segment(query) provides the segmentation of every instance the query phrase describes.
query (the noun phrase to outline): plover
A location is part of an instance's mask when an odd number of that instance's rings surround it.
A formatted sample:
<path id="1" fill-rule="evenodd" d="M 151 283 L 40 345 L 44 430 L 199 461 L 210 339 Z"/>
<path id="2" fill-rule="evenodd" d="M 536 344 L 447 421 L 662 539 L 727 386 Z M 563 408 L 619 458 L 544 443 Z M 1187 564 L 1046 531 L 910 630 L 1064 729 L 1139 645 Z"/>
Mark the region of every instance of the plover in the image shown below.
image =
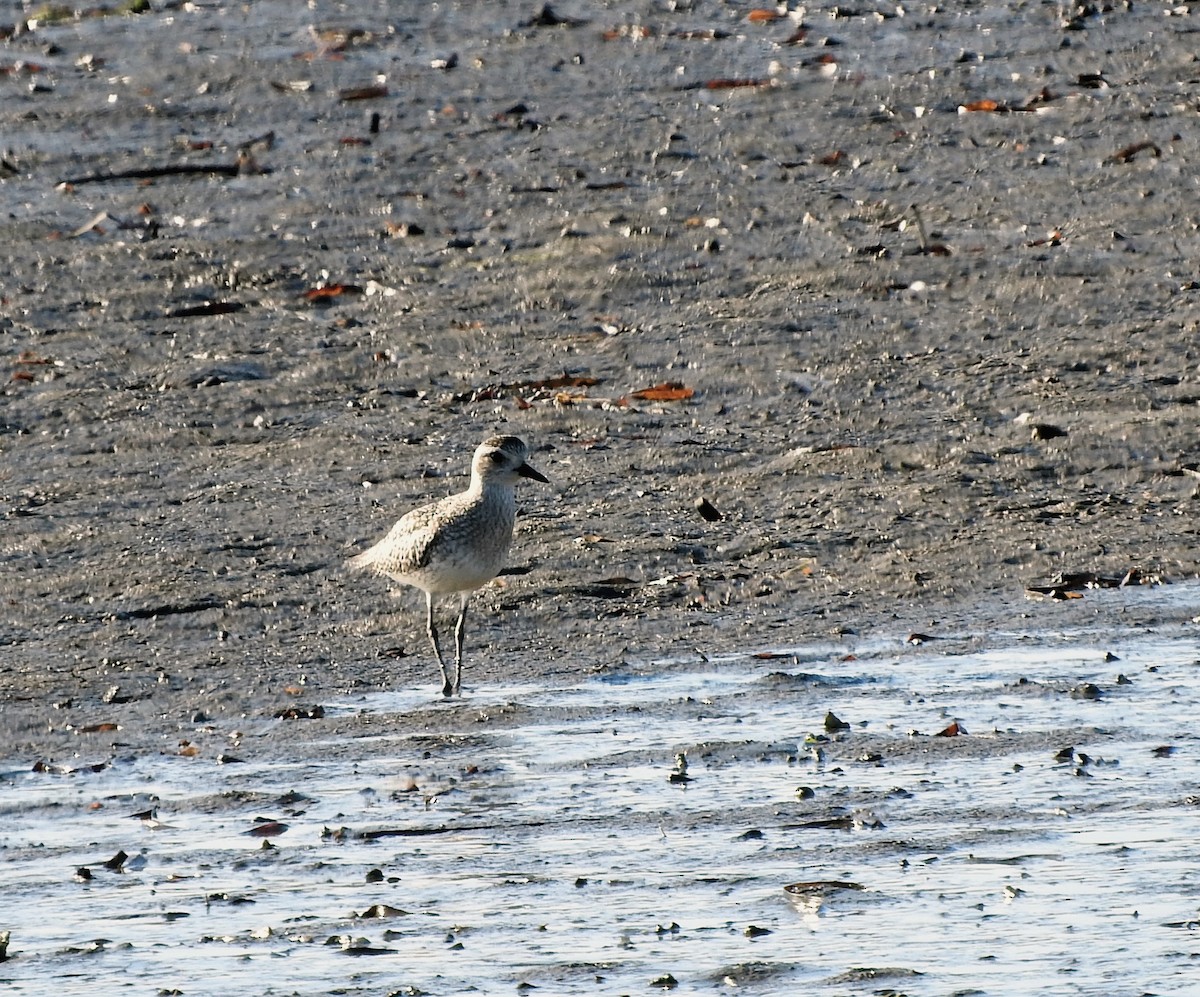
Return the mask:
<path id="1" fill-rule="evenodd" d="M 381 541 L 347 562 L 352 569 L 372 571 L 424 591 L 427 605 L 427 630 L 443 679 L 443 696 L 460 693 L 465 613 L 472 593 L 500 573 L 511 542 L 516 514 L 514 486 L 522 476 L 548 484 L 548 478 L 527 463 L 528 447 L 515 436 L 495 436 L 484 441 L 473 454 L 470 486 L 464 491 L 418 508 L 404 515 Z M 460 609 L 455 629 L 455 670 L 453 681 L 447 671 L 434 621 L 434 596 L 459 593 Z"/>

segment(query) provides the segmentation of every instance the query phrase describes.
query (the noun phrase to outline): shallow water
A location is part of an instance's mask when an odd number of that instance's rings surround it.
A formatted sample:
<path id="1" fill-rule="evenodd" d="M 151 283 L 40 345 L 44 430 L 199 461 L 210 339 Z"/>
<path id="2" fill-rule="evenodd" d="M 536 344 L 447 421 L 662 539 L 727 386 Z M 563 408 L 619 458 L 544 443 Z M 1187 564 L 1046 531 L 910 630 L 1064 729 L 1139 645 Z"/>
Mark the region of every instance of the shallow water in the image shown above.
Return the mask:
<path id="1" fill-rule="evenodd" d="M 1193 720 L 1200 706 L 1200 640 L 1188 625 L 1147 632 L 1032 633 L 989 650 L 955 653 L 877 641 L 761 660 L 741 657 L 615 669 L 564 688 L 479 685 L 458 705 L 431 701 L 426 689 L 327 700 L 325 721 L 248 721 L 242 730 L 180 731 L 204 750 L 188 758 L 167 738 L 158 750 L 117 746 L 103 771 L 33 772 L 25 759 L 7 762 L 0 777 L 6 927 L 14 934 L 0 977 L 16 993 L 96 994 L 141 982 L 186 993 L 511 992 L 522 982 L 556 993 L 643 991 L 677 981 L 676 992 L 792 993 L 816 985 L 826 992 L 1110 994 L 1117 992 L 1192 993 L 1200 946 L 1200 882 L 1191 848 L 1200 830 L 1198 745 Z M 288 824 L 267 849 L 251 831 L 260 816 Z M 812 881 L 856 883 L 790 895 L 785 885 Z M 672 784 L 676 753 L 686 753 L 690 782 Z M 401 910 L 383 919 L 359 916 L 378 903 Z M 826 736 L 827 710 L 852 726 Z M 121 849 L 130 856 L 119 873 L 102 865 Z M 158 826 L 128 818 L 157 805 Z M 969 734 L 935 738 L 955 718 Z M 76 765 L 109 760 L 82 747 Z M 242 761 L 217 764 L 219 749 Z"/>

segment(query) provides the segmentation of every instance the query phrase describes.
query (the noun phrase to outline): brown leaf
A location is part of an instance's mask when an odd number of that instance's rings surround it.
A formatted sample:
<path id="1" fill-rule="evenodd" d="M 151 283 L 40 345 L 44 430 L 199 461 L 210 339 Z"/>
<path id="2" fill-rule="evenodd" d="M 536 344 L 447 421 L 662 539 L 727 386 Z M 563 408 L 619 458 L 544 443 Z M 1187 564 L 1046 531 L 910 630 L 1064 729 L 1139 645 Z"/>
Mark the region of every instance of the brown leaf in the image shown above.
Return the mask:
<path id="1" fill-rule="evenodd" d="M 1008 110 L 1007 106 L 990 99 L 982 99 L 962 104 L 959 108 L 960 112 L 985 112 L 994 113 L 1006 111 Z"/>
<path id="2" fill-rule="evenodd" d="M 78 733 L 96 733 L 117 731 L 121 729 L 118 724 L 111 722 L 103 722 L 78 728 Z"/>
<path id="3" fill-rule="evenodd" d="M 331 284 L 313 288 L 304 292 L 303 297 L 310 302 L 328 302 L 337 297 L 364 293 L 364 288 L 358 285 L 350 284 Z"/>
<path id="4" fill-rule="evenodd" d="M 694 389 L 685 386 L 679 382 L 666 382 L 647 388 L 632 392 L 631 397 L 644 401 L 680 401 L 692 398 L 695 394 Z"/>
<path id="5" fill-rule="evenodd" d="M 1160 158 L 1162 149 L 1152 141 L 1143 141 L 1126 146 L 1108 157 L 1103 161 L 1105 165 L 1130 162 L 1138 153 L 1150 150 L 1155 158 Z"/>
<path id="6" fill-rule="evenodd" d="M 770 23 L 779 20 L 784 16 L 775 10 L 758 8 L 751 10 L 747 16 L 747 20 L 753 23 Z"/>
<path id="7" fill-rule="evenodd" d="M 701 85 L 703 89 L 713 90 L 768 87 L 772 85 L 771 80 L 760 78 L 714 78 L 706 81 Z"/>
<path id="8" fill-rule="evenodd" d="M 933 736 L 938 737 L 954 737 L 967 734 L 966 730 L 959 725 L 956 720 Z"/>

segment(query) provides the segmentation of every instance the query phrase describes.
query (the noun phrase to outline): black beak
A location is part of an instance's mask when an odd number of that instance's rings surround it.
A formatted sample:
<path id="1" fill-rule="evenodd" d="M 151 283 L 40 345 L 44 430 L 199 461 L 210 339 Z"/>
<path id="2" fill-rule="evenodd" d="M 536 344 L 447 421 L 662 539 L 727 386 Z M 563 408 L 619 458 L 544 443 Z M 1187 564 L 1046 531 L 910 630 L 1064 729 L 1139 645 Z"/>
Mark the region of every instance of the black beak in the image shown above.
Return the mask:
<path id="1" fill-rule="evenodd" d="M 540 472 L 527 463 L 523 463 L 517 470 L 517 474 L 523 477 L 529 478 L 544 483 L 549 483 L 549 479 Z"/>

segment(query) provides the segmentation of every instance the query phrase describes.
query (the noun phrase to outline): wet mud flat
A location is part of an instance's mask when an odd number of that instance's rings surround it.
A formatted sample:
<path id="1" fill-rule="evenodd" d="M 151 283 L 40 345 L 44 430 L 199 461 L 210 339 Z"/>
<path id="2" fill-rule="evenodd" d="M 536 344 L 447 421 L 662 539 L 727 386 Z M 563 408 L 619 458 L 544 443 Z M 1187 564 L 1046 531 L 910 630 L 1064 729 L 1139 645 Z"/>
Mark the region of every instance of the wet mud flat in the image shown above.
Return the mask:
<path id="1" fill-rule="evenodd" d="M 1 34 L 0 319 L 6 374 L 0 387 L 0 752 L 12 895 L 39 914 L 14 924 L 4 975 L 32 994 L 51 971 L 77 990 L 175 972 L 189 994 L 215 969 L 261 989 L 260 963 L 290 967 L 277 992 L 542 987 L 548 990 L 795 988 L 939 993 L 1021 979 L 1040 992 L 1105 992 L 1114 978 L 1162 993 L 1194 956 L 1195 889 L 1178 851 L 1194 835 L 1192 685 L 1197 554 L 1197 223 L 1192 209 L 1194 22 L 1186 6 L 1079 10 L 1043 3 L 928 9 L 810 4 L 803 19 L 752 18 L 750 4 L 564 4 L 308 5 L 159 3 L 135 17 L 55 15 Z M 462 703 L 438 704 L 416 596 L 346 576 L 341 564 L 412 505 L 459 489 L 473 446 L 498 429 L 527 438 L 556 488 L 524 491 L 511 572 L 475 598 Z M 905 959 L 914 924 L 951 933 L 954 945 Z M 1042 903 L 1051 894 L 1101 942 L 1083 947 Z M 1150 583 L 1096 592 L 1055 579 Z M 28 21 L 26 6 L 0 2 L 0 24 Z M 968 735 L 933 738 L 958 718 Z M 852 727 L 823 731 L 828 711 Z"/>
<path id="2" fill-rule="evenodd" d="M 122 743 L 123 732 L 92 732 L 75 762 L 0 772 L 8 955 L 0 974 L 13 993 L 96 993 L 140 981 L 186 993 L 506 993 L 535 988 L 557 993 L 797 993 L 1009 994 L 1191 993 L 1199 947 L 1198 887 L 1191 848 L 1200 822 L 1198 742 L 1191 718 L 1200 706 L 1200 639 L 1193 625 L 1117 635 L 1090 630 L 1008 632 L 1008 645 L 989 650 L 859 639 L 817 648 L 616 667 L 569 684 L 477 685 L 462 702 L 434 702 L 426 691 L 368 692 L 322 700 L 322 717 L 201 724 L 163 738 L 157 751 Z M 1200 611 L 1195 586 L 1176 607 Z"/>

